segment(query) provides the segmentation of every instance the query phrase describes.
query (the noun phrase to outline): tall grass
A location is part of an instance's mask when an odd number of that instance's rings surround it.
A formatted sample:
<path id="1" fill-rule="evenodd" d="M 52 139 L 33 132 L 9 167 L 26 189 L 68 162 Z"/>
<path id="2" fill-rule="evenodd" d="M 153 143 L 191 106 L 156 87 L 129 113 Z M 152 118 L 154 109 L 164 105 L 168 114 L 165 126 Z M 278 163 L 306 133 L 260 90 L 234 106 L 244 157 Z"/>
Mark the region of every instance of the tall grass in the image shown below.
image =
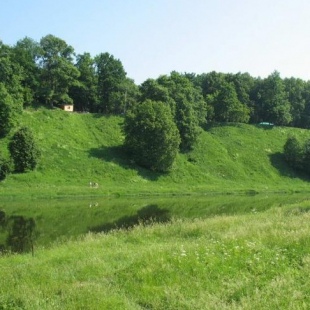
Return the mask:
<path id="1" fill-rule="evenodd" d="M 36 252 L 34 257 L 25 254 L 0 258 L 0 308 L 5 309 L 245 309 L 308 309 L 310 304 L 310 250 L 309 200 L 302 203 L 273 208 L 261 213 L 216 216 L 208 219 L 184 220 L 179 219 L 167 224 L 156 224 L 146 227 L 139 225 L 129 231 L 114 231 L 107 234 L 88 234 L 78 240 L 57 244 L 49 249 L 41 249 Z"/>
<path id="2" fill-rule="evenodd" d="M 122 117 L 112 116 L 108 117 L 96 114 L 88 114 L 68 113 L 63 111 L 41 109 L 37 111 L 25 111 L 22 118 L 21 125 L 29 126 L 33 131 L 42 153 L 42 158 L 36 171 L 25 174 L 12 174 L 4 181 L 0 183 L 0 193 L 1 197 L 53 197 L 71 195 L 87 196 L 98 195 L 142 195 L 193 193 L 244 191 L 308 191 L 308 177 L 295 172 L 287 166 L 282 155 L 283 146 L 289 134 L 295 134 L 302 138 L 309 137 L 308 130 L 280 127 L 275 127 L 269 130 L 250 125 L 241 124 L 215 125 L 207 127 L 202 133 L 193 151 L 185 154 L 178 154 L 172 173 L 164 174 L 154 173 L 135 165 L 126 155 L 122 148 L 124 137 L 121 130 L 123 121 Z M 9 138 L 0 140 L 0 150 L 7 154 L 6 146 Z M 89 182 L 99 182 L 99 188 L 95 189 L 89 187 Z"/>

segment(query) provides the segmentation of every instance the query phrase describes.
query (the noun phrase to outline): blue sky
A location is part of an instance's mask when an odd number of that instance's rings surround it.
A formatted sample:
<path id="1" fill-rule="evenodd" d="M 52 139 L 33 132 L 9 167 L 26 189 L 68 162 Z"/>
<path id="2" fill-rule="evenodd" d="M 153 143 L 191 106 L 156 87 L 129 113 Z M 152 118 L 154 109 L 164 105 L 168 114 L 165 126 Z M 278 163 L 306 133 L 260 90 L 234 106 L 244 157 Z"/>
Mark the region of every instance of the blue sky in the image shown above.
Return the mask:
<path id="1" fill-rule="evenodd" d="M 0 19 L 0 38 L 5 44 L 12 45 L 26 36 L 38 41 L 47 34 L 52 34 L 62 39 L 74 47 L 76 53 L 89 52 L 93 56 L 106 51 L 121 60 L 128 75 L 138 84 L 149 78 L 156 78 L 162 74 L 168 74 L 172 71 L 201 73 L 213 71 L 230 73 L 247 72 L 254 76 L 266 77 L 275 70 L 279 71 L 282 77 L 292 76 L 310 80 L 310 0 L 86 0 L 1 0 Z"/>

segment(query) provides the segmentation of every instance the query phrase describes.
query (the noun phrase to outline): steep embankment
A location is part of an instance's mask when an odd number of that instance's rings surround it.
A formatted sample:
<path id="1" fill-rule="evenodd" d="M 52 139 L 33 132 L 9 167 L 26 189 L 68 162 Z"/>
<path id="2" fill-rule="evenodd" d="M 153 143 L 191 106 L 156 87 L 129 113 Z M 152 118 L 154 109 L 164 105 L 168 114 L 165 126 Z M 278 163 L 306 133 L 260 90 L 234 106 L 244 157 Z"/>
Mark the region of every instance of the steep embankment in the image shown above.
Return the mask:
<path id="1" fill-rule="evenodd" d="M 48 196 L 73 194 L 78 195 L 181 193 L 219 191 L 253 190 L 257 191 L 270 190 L 307 190 L 309 186 L 307 179 L 297 174 L 287 166 L 281 154 L 288 135 L 293 133 L 303 137 L 310 136 L 307 130 L 293 128 L 275 127 L 271 129 L 266 129 L 244 124 L 232 124 L 220 126 L 210 126 L 203 131 L 195 148 L 192 152 L 178 155 L 173 171 L 168 174 L 160 174 L 151 172 L 137 166 L 128 159 L 121 148 L 124 137 L 121 130 L 123 119 L 119 117 L 106 117 L 95 114 L 87 114 L 69 113 L 58 110 L 43 110 L 31 112 L 24 112 L 21 123 L 32 128 L 42 153 L 42 158 L 36 171 L 25 174 L 12 174 L 4 181 L 0 183 L 0 195 L 37 195 Z M 0 142 L 0 150 L 6 151 L 7 140 L 3 139 Z M 95 182 L 99 183 L 99 188 L 89 188 L 89 182 Z"/>

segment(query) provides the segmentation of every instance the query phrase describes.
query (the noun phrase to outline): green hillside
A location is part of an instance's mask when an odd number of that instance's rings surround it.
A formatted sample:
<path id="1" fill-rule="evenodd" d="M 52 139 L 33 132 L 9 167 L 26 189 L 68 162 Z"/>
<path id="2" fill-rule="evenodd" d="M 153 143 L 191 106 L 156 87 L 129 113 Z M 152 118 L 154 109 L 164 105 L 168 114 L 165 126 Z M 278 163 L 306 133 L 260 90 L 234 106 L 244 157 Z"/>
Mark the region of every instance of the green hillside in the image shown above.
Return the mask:
<path id="1" fill-rule="evenodd" d="M 309 135 L 307 130 L 279 127 L 266 129 L 255 126 L 236 124 L 209 126 L 204 129 L 194 150 L 178 156 L 173 171 L 168 174 L 158 174 L 138 167 L 126 157 L 121 146 L 124 138 L 121 131 L 122 118 L 88 114 L 68 113 L 58 110 L 41 110 L 23 113 L 22 124 L 31 127 L 42 152 L 42 159 L 36 171 L 25 174 L 13 174 L 0 184 L 1 203 L 7 215 L 21 215 L 35 218 L 38 233 L 33 252 L 16 255 L 4 252 L 0 257 L 0 309 L 222 309 L 308 309 L 310 301 L 309 296 L 310 263 L 309 250 L 309 226 L 310 204 L 307 193 L 309 181 L 304 175 L 295 173 L 283 160 L 282 149 L 288 135 L 295 134 L 304 139 Z M 54 197 L 68 195 L 70 199 L 22 199 L 34 197 Z M 265 193 L 262 195 L 211 195 L 221 193 Z M 191 194 L 195 193 L 208 195 L 166 197 L 162 194 Z M 1 150 L 5 153 L 8 140 L 1 140 Z M 135 197 L 96 197 L 100 195 L 124 196 L 126 193 Z M 293 192 L 306 192 L 296 195 L 283 195 L 282 191 Z M 90 187 L 89 182 L 99 182 L 99 188 Z M 158 195 L 158 197 L 138 197 L 134 195 Z M 156 222 L 153 214 L 162 215 Z M 146 218 L 146 222 L 140 222 L 141 214 Z"/>
<path id="2" fill-rule="evenodd" d="M 108 117 L 96 114 L 89 114 L 69 113 L 59 110 L 51 110 L 41 109 L 37 111 L 25 111 L 22 117 L 21 124 L 31 127 L 42 153 L 42 158 L 36 171 L 25 174 L 12 174 L 4 181 L 0 183 L 0 195 L 4 196 L 25 195 L 55 196 L 70 195 L 103 195 L 185 193 L 201 193 L 213 191 L 219 192 L 242 191 L 307 191 L 309 186 L 307 178 L 296 173 L 285 164 L 282 154 L 283 146 L 289 134 L 295 134 L 303 138 L 309 136 L 309 130 L 283 127 L 275 127 L 271 129 L 258 128 L 258 126 L 243 124 L 210 125 L 204 129 L 193 151 L 186 154 L 179 154 L 173 169 L 169 174 L 154 173 L 137 166 L 127 158 L 121 147 L 124 139 L 121 129 L 123 118 L 116 116 Z M 3 138 L 0 142 L 0 149 L 6 154 L 7 140 Z M 89 182 L 95 182 L 99 183 L 99 188 L 90 188 Z"/>

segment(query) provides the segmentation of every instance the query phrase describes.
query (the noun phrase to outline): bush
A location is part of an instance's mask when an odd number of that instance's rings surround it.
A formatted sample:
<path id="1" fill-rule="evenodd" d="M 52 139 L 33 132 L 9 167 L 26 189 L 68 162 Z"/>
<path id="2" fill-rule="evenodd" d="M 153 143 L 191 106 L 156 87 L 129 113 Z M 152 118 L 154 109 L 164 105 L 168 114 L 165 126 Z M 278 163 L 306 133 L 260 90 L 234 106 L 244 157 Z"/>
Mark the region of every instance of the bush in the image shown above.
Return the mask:
<path id="1" fill-rule="evenodd" d="M 9 144 L 9 149 L 12 159 L 14 163 L 15 171 L 18 172 L 25 172 L 29 170 L 34 170 L 38 163 L 40 156 L 40 152 L 34 140 L 32 133 L 28 127 L 22 127 L 14 134 Z"/>
<path id="2" fill-rule="evenodd" d="M 284 146 L 284 155 L 286 160 L 290 166 L 294 168 L 301 169 L 303 168 L 304 156 L 304 147 L 301 143 L 295 136 L 291 136 L 290 138 L 289 136 Z"/>
<path id="3" fill-rule="evenodd" d="M 10 131 L 16 125 L 18 118 L 22 111 L 20 104 L 15 102 L 12 97 L 7 91 L 5 87 L 1 82 L 0 84 L 0 137 L 3 137 L 7 135 Z"/>
<path id="4" fill-rule="evenodd" d="M 11 164 L 10 160 L 5 159 L 0 153 L 0 181 L 4 180 L 6 177 L 11 171 Z"/>
<path id="5" fill-rule="evenodd" d="M 140 165 L 155 171 L 165 172 L 170 170 L 178 152 L 180 141 L 180 136 L 176 125 L 174 122 L 170 107 L 161 102 L 155 102 L 147 99 L 145 102 L 137 106 L 135 110 L 126 115 L 124 127 L 125 135 L 125 146 L 135 161 Z"/>

